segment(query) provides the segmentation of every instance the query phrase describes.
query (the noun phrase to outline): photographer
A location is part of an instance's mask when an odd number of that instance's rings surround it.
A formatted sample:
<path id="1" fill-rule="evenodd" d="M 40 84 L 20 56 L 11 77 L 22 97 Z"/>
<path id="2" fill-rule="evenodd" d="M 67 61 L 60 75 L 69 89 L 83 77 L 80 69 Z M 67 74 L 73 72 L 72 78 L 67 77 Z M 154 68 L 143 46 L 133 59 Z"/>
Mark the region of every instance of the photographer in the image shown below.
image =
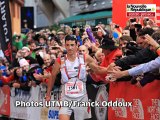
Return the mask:
<path id="1" fill-rule="evenodd" d="M 151 28 L 154 26 L 156 26 L 156 24 L 153 20 L 148 18 L 149 17 L 145 17 L 143 20 L 143 22 L 144 28 L 148 28 L 146 27 Z"/>
<path id="2" fill-rule="evenodd" d="M 135 41 L 133 41 L 133 39 L 129 36 L 124 35 L 120 37 L 119 40 L 119 47 L 122 51 L 123 52 L 123 56 L 126 56 L 134 54 L 139 50 L 141 49 L 137 46 L 137 45 Z"/>
<path id="3" fill-rule="evenodd" d="M 54 62 L 55 61 L 51 61 L 51 58 L 49 54 L 45 54 L 47 55 L 44 55 L 43 62 L 44 62 L 43 66 L 44 72 L 43 70 L 43 74 L 39 73 L 34 73 L 33 76 L 34 76 L 36 80 L 43 82 L 46 82 L 47 83 L 49 78 L 51 74 L 50 75 L 52 67 L 52 66 Z"/>
<path id="4" fill-rule="evenodd" d="M 22 49 L 23 45 L 23 41 L 21 37 L 21 35 L 14 35 L 12 39 L 13 39 L 13 46 L 17 47 L 15 48 L 19 50 Z"/>
<path id="5" fill-rule="evenodd" d="M 50 46 L 55 46 L 60 44 L 60 40 L 58 39 L 59 38 L 54 35 L 55 34 L 50 34 L 48 38 L 48 41 L 50 41 L 49 45 L 47 44 L 49 49 Z"/>
<path id="6" fill-rule="evenodd" d="M 36 64 L 37 62 L 35 59 L 30 56 L 31 54 L 31 50 L 27 47 L 23 47 L 21 51 L 22 55 L 22 57 L 26 59 L 29 63 L 30 64 Z"/>
<path id="7" fill-rule="evenodd" d="M 136 36 L 135 26 L 136 22 L 136 18 L 131 18 L 129 21 L 129 23 L 130 35 L 134 41 L 136 41 L 137 35 Z"/>
<path id="8" fill-rule="evenodd" d="M 159 59 L 160 57 L 157 57 L 156 59 L 146 63 L 144 63 L 130 69 L 123 71 L 115 71 L 114 70 L 113 75 L 115 78 L 119 78 L 121 77 L 131 75 L 129 76 L 134 76 L 143 74 L 145 75 L 141 76 L 141 79 L 137 81 L 137 78 L 135 82 L 135 84 L 136 82 L 138 86 L 141 87 L 155 80 L 160 80 L 160 78 L 159 69 L 156 68 L 159 68 L 160 64 Z M 157 32 L 153 34 L 152 37 L 148 35 L 145 35 L 146 40 L 144 41 L 148 44 L 152 46 L 150 47 L 152 51 L 156 51 L 158 54 L 159 55 L 160 55 L 159 52 L 160 49 L 158 40 L 160 39 L 160 33 L 158 32 Z"/>
<path id="9" fill-rule="evenodd" d="M 29 63 L 30 64 L 37 64 L 37 61 L 33 58 L 30 56 L 30 49 L 28 47 L 24 47 L 20 50 L 18 50 L 18 51 L 15 58 L 12 63 L 12 65 L 13 67 L 18 66 L 19 66 L 19 65 L 18 61 L 22 58 L 25 58 Z"/>
<path id="10" fill-rule="evenodd" d="M 43 65 L 43 73 L 34 73 L 33 75 L 36 80 L 41 82 L 47 84 L 50 77 L 51 77 L 51 73 L 55 60 L 52 60 L 50 55 L 48 54 L 46 54 L 43 59 L 44 64 Z M 61 80 L 60 74 L 58 74 L 56 79 L 56 83 L 54 84 L 59 85 L 60 85 L 60 78 Z"/>
<path id="11" fill-rule="evenodd" d="M 8 66 L 4 66 L 3 64 L 3 60 L 1 58 L 0 63 L 0 77 L 1 85 L 0 86 L 2 86 L 6 84 L 10 84 L 8 83 L 14 79 L 13 71 L 13 68 L 10 67 L 10 69 Z"/>
<path id="12" fill-rule="evenodd" d="M 149 49 L 149 44 L 148 46 L 145 42 L 144 35 L 147 34 L 152 35 L 154 31 L 153 29 L 149 28 L 145 28 L 139 31 L 139 36 L 138 34 L 137 40 L 136 42 L 139 47 L 143 49 L 139 51 L 132 55 L 130 55 L 121 59 L 120 59 L 116 61 L 115 60 L 115 64 L 111 64 L 112 66 L 116 65 L 121 67 L 123 71 L 124 70 L 129 69 L 131 65 L 135 65 L 147 62 L 156 58 L 157 56 L 157 54 L 156 54 L 152 51 Z"/>
<path id="13" fill-rule="evenodd" d="M 39 36 L 38 41 L 39 42 L 38 46 L 42 47 L 47 48 L 46 41 L 47 41 L 46 37 L 42 35 L 43 36 Z"/>
<path id="14" fill-rule="evenodd" d="M 36 58 L 36 54 L 34 50 L 35 50 L 37 46 L 34 40 L 31 40 L 28 44 L 30 49 L 31 57 L 35 59 Z"/>
<path id="15" fill-rule="evenodd" d="M 23 58 L 24 59 L 20 59 L 19 62 L 20 67 L 16 67 L 14 71 L 14 81 L 11 82 L 10 86 L 15 88 L 19 88 L 25 90 L 30 90 L 30 88 L 32 84 L 30 80 L 27 72 L 29 71 L 29 66 L 30 66 L 28 62 Z"/>
<path id="16" fill-rule="evenodd" d="M 138 46 L 142 48 L 142 50 L 140 50 L 134 54 L 132 55 L 130 55 L 121 59 L 117 60 L 116 62 L 111 64 L 110 66 L 119 66 L 123 69 L 122 70 L 130 69 L 132 65 L 135 65 L 145 63 L 155 59 L 158 55 L 158 54 L 153 51 L 155 50 L 152 50 L 152 46 L 151 48 L 149 44 L 147 44 L 146 39 L 146 34 L 152 35 L 154 31 L 152 30 L 154 29 L 149 28 L 145 28 L 139 31 L 139 35 L 137 39 L 137 42 Z M 146 73 L 142 80 L 143 81 L 151 81 L 155 79 L 154 74 L 151 75 L 149 72 L 148 76 Z M 135 84 L 137 81 L 134 79 L 132 79 L 133 84 Z M 143 86 L 144 84 L 142 83 L 141 85 Z M 158 40 L 156 39 L 155 39 L 156 41 Z M 146 82 L 145 83 L 146 85 Z"/>
<path id="17" fill-rule="evenodd" d="M 60 41 L 60 45 L 63 47 L 65 47 L 65 34 L 63 30 L 59 30 L 57 33 L 58 38 Z"/>

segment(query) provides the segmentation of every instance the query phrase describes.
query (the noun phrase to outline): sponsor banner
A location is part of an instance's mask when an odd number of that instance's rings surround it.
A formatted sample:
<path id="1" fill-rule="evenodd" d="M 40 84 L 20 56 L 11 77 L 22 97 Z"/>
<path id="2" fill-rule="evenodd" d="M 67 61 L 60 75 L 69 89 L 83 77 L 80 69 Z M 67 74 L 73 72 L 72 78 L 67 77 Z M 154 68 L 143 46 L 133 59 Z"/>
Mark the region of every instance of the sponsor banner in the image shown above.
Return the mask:
<path id="1" fill-rule="evenodd" d="M 147 120 L 145 119 L 154 120 L 159 120 L 160 118 L 160 111 L 159 113 L 160 107 L 160 90 L 159 88 L 160 84 L 159 80 L 154 80 L 152 83 L 148 84 L 142 88 L 139 88 L 134 85 L 131 85 L 130 82 L 122 82 L 110 83 L 109 96 L 109 101 L 117 101 L 123 103 L 131 103 L 131 107 L 130 104 L 126 105 L 127 104 L 121 104 L 121 106 L 117 106 L 109 107 L 108 110 L 108 120 L 127 120 L 136 119 Z"/>
<path id="2" fill-rule="evenodd" d="M 11 113 L 10 118 L 22 119 L 33 120 L 58 120 L 59 114 L 59 106 L 55 106 L 49 105 L 52 107 L 46 107 L 45 99 L 46 90 L 46 86 L 40 85 L 41 86 L 33 87 L 29 90 L 31 91 L 24 91 L 20 89 L 17 89 L 11 88 L 10 105 L 11 109 Z M 108 101 L 108 94 L 106 91 L 106 87 L 103 85 L 99 87 L 100 86 L 92 85 L 87 85 L 87 89 L 88 93 L 92 93 L 94 92 L 96 94 L 88 94 L 89 99 L 94 102 L 98 101 L 100 102 L 104 101 Z M 92 120 L 103 120 L 107 119 L 107 107 L 93 107 L 91 108 L 92 114 Z M 59 101 L 61 92 L 62 92 L 60 87 L 55 87 L 53 92 L 52 93 L 51 101 Z M 73 114 L 71 117 L 71 120 L 73 120 Z"/>
<path id="3" fill-rule="evenodd" d="M 42 104 L 39 98 L 40 90 L 40 86 L 35 86 L 37 87 L 32 87 L 30 91 L 31 96 L 28 102 L 30 103 L 34 103 L 34 104 L 27 107 L 27 113 L 29 117 L 27 120 L 40 120 L 41 112 L 41 110 L 43 103 Z"/>
<path id="4" fill-rule="evenodd" d="M 0 0 L 0 39 L 1 47 L 3 51 L 5 56 L 10 63 L 11 63 L 12 59 L 12 37 L 11 22 L 10 13 L 9 4 L 9 0 Z"/>
<path id="5" fill-rule="evenodd" d="M 48 111 L 49 107 L 47 107 L 43 106 L 40 111 L 41 116 L 40 114 L 40 120 L 48 120 Z M 45 102 L 45 98 L 44 100 L 46 92 L 47 91 L 47 87 L 43 85 L 40 85 L 40 90 L 39 99 L 41 102 L 42 100 L 44 104 Z"/>
<path id="6" fill-rule="evenodd" d="M 10 87 L 6 86 L 2 86 L 4 87 L 0 87 L 0 115 L 5 115 L 10 116 Z"/>
<path id="7" fill-rule="evenodd" d="M 97 101 L 101 103 L 104 101 L 108 101 L 108 92 L 106 91 L 106 87 L 107 86 L 103 85 L 99 87 L 95 101 Z M 107 107 L 103 106 L 99 106 L 101 107 L 95 107 L 95 112 L 97 120 L 106 120 L 107 118 Z"/>
<path id="8" fill-rule="evenodd" d="M 48 120 L 48 112 L 49 108 L 45 107 L 41 108 L 40 114 L 41 112 L 40 119 L 41 120 Z"/>
<path id="9" fill-rule="evenodd" d="M 59 107 L 50 107 L 48 110 L 48 120 L 59 120 Z M 42 120 L 42 119 L 41 118 L 41 120 Z M 44 120 L 44 119 L 43 118 L 43 120 Z"/>
<path id="10" fill-rule="evenodd" d="M 10 104 L 11 108 L 11 116 L 9 117 L 19 119 L 36 120 L 40 120 L 40 113 L 42 112 L 40 112 L 43 105 L 44 104 L 39 101 L 39 98 L 40 94 L 39 96 L 40 87 L 38 86 L 34 87 L 33 87 L 29 90 L 31 91 L 26 91 L 19 89 L 12 88 L 11 91 L 11 100 Z"/>
<path id="11" fill-rule="evenodd" d="M 10 103 L 11 110 L 10 108 L 11 113 L 10 117 L 13 118 L 22 119 L 26 119 L 28 120 L 30 118 L 28 113 L 27 112 L 27 107 L 22 107 L 21 108 L 22 104 L 20 106 L 16 106 L 16 101 L 18 101 L 26 103 L 29 101 L 31 96 L 30 91 L 26 91 L 19 89 L 11 88 L 11 92 Z"/>
<path id="12" fill-rule="evenodd" d="M 41 84 L 40 89 L 40 97 L 39 97 L 42 102 L 43 100 L 43 104 L 44 104 L 42 108 L 41 106 L 40 116 L 40 120 L 58 120 L 59 112 L 59 107 L 53 107 L 52 105 L 52 104 L 49 105 L 49 104 L 45 104 L 45 100 L 44 97 L 45 99 L 46 89 L 47 91 L 46 86 L 42 86 Z M 51 101 L 58 101 L 60 98 L 61 91 L 61 87 L 55 87 L 53 93 L 52 91 Z M 48 106 L 52 106 L 52 107 L 45 107 L 48 105 Z"/>
<path id="13" fill-rule="evenodd" d="M 136 18 L 134 17 L 141 17 L 139 18 L 143 17 L 141 18 L 146 17 L 156 17 L 156 4 L 127 4 L 126 7 L 126 13 L 127 17 L 131 18 L 132 17 Z"/>

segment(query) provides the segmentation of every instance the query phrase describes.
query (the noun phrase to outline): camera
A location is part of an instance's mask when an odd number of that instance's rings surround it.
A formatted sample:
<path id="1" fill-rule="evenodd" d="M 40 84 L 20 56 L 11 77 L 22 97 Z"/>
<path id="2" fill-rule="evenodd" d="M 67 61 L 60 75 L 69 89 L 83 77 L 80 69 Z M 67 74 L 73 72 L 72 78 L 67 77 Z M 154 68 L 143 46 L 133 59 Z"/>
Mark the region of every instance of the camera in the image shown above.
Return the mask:
<path id="1" fill-rule="evenodd" d="M 131 19 L 130 20 L 131 23 L 136 22 L 136 18 L 133 18 Z"/>
<path id="2" fill-rule="evenodd" d="M 115 25 L 115 28 L 119 28 L 119 25 Z"/>
<path id="3" fill-rule="evenodd" d="M 43 74 L 43 69 L 39 66 L 34 66 L 36 67 L 32 67 L 28 72 L 28 79 L 31 80 L 32 80 L 38 85 L 42 82 L 40 81 L 35 79 L 34 74 L 33 76 L 34 73 L 39 74 Z"/>
<path id="4" fill-rule="evenodd" d="M 136 29 L 137 27 L 137 32 L 138 32 L 142 29 L 142 25 L 140 24 L 135 24 L 136 25 L 134 25 Z"/>
<path id="5" fill-rule="evenodd" d="M 48 40 L 52 41 L 50 40 L 55 39 L 55 35 L 51 33 L 52 34 L 49 34 Z"/>
<path id="6" fill-rule="evenodd" d="M 83 39 L 83 43 L 84 43 L 89 40 L 88 37 L 86 37 Z"/>
<path id="7" fill-rule="evenodd" d="M 29 80 L 26 79 L 28 79 L 26 75 L 22 75 L 24 76 L 20 77 L 20 81 L 21 83 L 25 83 Z"/>
<path id="8" fill-rule="evenodd" d="M 139 51 L 140 50 L 141 50 L 136 43 L 132 42 L 128 42 L 126 46 L 126 50 L 125 53 L 128 57 L 128 55 L 132 55 Z"/>
<path id="9" fill-rule="evenodd" d="M 16 39 L 20 39 L 22 37 L 20 35 L 16 35 Z"/>
<path id="10" fill-rule="evenodd" d="M 149 18 L 144 19 L 147 21 L 149 21 Z"/>
<path id="11" fill-rule="evenodd" d="M 74 35 L 75 35 L 77 26 L 72 26 L 72 30 Z"/>
<path id="12" fill-rule="evenodd" d="M 72 31 L 76 30 L 77 26 L 72 26 Z"/>
<path id="13" fill-rule="evenodd" d="M 142 25 L 140 24 L 135 24 L 134 26 L 137 28 L 142 28 Z"/>
<path id="14" fill-rule="evenodd" d="M 35 68 L 35 73 L 40 74 L 44 73 L 43 72 L 42 68 L 37 68 L 36 70 Z"/>
<path id="15" fill-rule="evenodd" d="M 43 48 L 44 47 L 39 47 L 33 50 L 35 52 L 39 50 L 42 50 Z"/>
<path id="16" fill-rule="evenodd" d="M 98 28 L 93 27 L 92 30 L 93 31 L 98 31 Z"/>
<path id="17" fill-rule="evenodd" d="M 53 49 L 51 50 L 56 50 L 60 48 L 55 46 L 51 48 Z"/>

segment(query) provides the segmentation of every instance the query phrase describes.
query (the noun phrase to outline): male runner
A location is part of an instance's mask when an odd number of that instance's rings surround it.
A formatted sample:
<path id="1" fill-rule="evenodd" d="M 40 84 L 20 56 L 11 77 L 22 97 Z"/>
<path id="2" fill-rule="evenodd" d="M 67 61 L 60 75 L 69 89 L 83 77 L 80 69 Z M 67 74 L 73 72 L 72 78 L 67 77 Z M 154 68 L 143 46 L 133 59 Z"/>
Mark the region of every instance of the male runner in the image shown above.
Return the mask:
<path id="1" fill-rule="evenodd" d="M 95 72 L 99 74 L 103 74 L 109 71 L 109 68 L 104 68 L 97 65 L 95 63 L 94 59 L 88 55 L 79 55 L 77 51 L 78 51 L 77 41 L 76 38 L 70 36 L 66 36 L 65 41 L 65 45 L 67 52 L 66 56 L 57 59 L 52 69 L 52 74 L 50 79 L 48 83 L 48 87 L 46 95 L 46 101 L 49 101 L 51 98 L 50 93 L 54 85 L 55 79 L 60 70 L 61 72 L 62 92 L 60 101 L 80 101 L 87 102 L 88 100 L 88 98 L 86 88 L 86 72 L 85 63 Z M 75 106 L 69 107 L 63 107 L 63 105 L 60 109 L 59 114 L 59 120 L 70 120 L 71 113 L 74 112 L 74 114 L 75 120 L 83 120 L 91 117 L 89 110 L 87 107 L 73 107 Z"/>

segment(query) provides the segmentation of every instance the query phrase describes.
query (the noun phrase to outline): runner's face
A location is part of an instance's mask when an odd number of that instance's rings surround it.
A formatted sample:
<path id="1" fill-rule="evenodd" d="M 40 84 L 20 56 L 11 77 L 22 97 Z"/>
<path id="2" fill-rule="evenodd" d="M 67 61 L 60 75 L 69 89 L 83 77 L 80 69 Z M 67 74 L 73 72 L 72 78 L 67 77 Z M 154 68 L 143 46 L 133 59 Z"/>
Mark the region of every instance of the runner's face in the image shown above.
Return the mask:
<path id="1" fill-rule="evenodd" d="M 65 45 L 67 52 L 67 54 L 71 54 L 69 55 L 76 53 L 77 51 L 77 43 L 76 45 L 75 41 L 68 40 L 70 41 L 66 41 Z"/>

